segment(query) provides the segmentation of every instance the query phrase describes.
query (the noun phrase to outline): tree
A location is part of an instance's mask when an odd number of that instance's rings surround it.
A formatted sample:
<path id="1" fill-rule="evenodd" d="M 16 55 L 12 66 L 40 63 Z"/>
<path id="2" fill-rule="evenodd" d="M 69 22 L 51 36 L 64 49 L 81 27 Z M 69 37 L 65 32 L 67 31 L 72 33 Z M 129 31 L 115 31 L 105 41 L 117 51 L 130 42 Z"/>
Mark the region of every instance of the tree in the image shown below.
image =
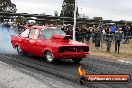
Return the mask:
<path id="1" fill-rule="evenodd" d="M 88 16 L 84 14 L 79 14 L 79 18 L 85 18 L 90 19 L 89 16 Z"/>
<path id="2" fill-rule="evenodd" d="M 25 20 L 24 19 L 22 16 L 18 16 L 16 19 L 16 22 L 19 23 L 24 23 Z"/>
<path id="3" fill-rule="evenodd" d="M 64 0 L 63 2 L 62 9 L 60 15 L 60 16 L 73 17 L 74 17 L 74 13 L 75 5 L 75 0 Z M 76 12 L 78 18 L 79 15 L 78 10 L 78 6 L 77 8 L 77 14 Z"/>
<path id="4" fill-rule="evenodd" d="M 46 13 L 42 13 L 39 15 L 46 15 Z"/>
<path id="5" fill-rule="evenodd" d="M 12 0 L 0 0 L 0 12 L 11 12 L 15 13 L 17 11 L 16 6 L 15 4 L 10 1 Z"/>
<path id="6" fill-rule="evenodd" d="M 54 15 L 57 16 L 58 16 L 58 12 L 56 11 L 54 11 Z"/>
<path id="7" fill-rule="evenodd" d="M 103 20 L 103 18 L 101 17 L 93 17 L 93 19 L 98 20 Z"/>

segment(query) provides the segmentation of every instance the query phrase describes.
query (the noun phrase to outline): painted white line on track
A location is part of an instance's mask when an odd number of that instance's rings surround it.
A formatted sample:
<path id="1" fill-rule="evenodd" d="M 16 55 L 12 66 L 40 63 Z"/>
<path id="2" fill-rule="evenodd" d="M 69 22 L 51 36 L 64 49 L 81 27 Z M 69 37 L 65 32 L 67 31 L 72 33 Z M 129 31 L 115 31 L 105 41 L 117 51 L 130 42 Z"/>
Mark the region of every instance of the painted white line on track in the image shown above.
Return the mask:
<path id="1" fill-rule="evenodd" d="M 116 60 L 123 63 L 132 64 L 132 62 L 130 61 L 120 60 Z"/>

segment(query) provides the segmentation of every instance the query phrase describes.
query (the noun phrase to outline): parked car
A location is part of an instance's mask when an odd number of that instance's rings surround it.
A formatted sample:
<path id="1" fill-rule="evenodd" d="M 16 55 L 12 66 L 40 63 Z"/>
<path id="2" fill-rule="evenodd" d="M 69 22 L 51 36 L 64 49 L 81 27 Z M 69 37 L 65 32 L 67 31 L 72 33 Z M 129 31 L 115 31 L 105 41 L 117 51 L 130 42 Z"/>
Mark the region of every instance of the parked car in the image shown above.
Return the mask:
<path id="1" fill-rule="evenodd" d="M 55 27 L 36 26 L 30 26 L 32 27 L 26 27 L 26 29 L 22 31 L 22 32 L 17 35 L 12 35 L 11 37 L 11 41 L 13 48 L 17 49 L 18 54 L 23 55 L 24 53 L 28 53 L 29 54 L 38 56 L 43 57 L 45 58 L 47 62 L 52 63 L 59 59 L 71 59 L 75 62 L 78 63 L 84 58 L 88 55 L 89 50 L 89 46 L 86 44 L 80 42 L 74 41 L 73 41 L 71 36 L 70 35 L 66 35 L 62 30 Z"/>

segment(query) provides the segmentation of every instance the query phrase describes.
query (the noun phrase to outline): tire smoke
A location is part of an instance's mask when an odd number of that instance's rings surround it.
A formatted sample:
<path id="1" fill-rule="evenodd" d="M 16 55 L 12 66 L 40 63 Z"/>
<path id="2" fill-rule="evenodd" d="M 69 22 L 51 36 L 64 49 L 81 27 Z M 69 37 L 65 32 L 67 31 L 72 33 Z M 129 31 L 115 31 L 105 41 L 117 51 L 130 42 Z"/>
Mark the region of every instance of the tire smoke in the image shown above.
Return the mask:
<path id="1" fill-rule="evenodd" d="M 12 29 L 8 28 L 4 28 L 0 27 L 0 54 L 17 54 L 16 50 L 12 47 L 11 40 L 11 35 L 16 35 L 17 33 Z"/>

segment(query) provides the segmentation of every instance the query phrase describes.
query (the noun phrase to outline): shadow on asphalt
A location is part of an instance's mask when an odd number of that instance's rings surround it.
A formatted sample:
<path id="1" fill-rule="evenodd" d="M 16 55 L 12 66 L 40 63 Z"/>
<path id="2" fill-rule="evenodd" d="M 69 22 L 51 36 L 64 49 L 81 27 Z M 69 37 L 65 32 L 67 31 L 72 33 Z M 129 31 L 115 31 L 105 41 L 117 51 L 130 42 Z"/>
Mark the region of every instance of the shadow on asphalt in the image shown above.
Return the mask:
<path id="1" fill-rule="evenodd" d="M 50 65 L 62 65 L 75 66 L 80 66 L 82 64 L 80 63 L 75 63 L 71 61 L 73 60 L 68 59 L 70 60 L 59 59 L 54 63 Z M 32 58 L 30 59 L 34 60 L 37 60 L 48 63 L 49 64 L 51 63 L 46 62 L 45 58 L 36 56 L 28 55 L 26 55 L 22 57 Z"/>

